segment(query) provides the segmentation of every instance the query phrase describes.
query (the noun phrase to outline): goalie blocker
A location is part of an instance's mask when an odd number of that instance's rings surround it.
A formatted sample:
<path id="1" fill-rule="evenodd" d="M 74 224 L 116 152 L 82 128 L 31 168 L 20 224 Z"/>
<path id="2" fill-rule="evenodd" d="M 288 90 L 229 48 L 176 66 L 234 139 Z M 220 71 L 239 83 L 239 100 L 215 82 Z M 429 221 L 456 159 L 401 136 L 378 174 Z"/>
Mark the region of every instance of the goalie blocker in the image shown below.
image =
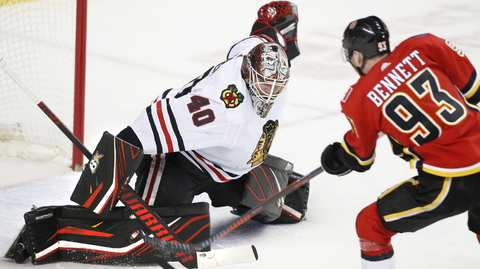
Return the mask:
<path id="1" fill-rule="evenodd" d="M 132 176 L 143 158 L 143 150 L 132 145 L 114 136 L 105 131 L 93 154 L 85 168 L 80 178 L 70 199 L 80 205 L 104 217 L 114 208 L 124 187 L 128 184 Z"/>

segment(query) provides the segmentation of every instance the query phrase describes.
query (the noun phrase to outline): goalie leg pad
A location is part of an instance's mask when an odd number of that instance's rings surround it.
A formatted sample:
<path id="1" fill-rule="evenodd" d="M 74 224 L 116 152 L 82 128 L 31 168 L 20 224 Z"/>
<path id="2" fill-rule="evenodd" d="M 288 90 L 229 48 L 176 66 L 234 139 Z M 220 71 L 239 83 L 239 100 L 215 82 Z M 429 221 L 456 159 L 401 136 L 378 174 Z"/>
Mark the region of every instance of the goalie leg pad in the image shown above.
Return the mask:
<path id="1" fill-rule="evenodd" d="M 267 180 L 258 181 L 257 179 L 262 178 L 262 173 L 257 173 L 268 168 L 273 172 L 277 179 L 281 179 L 281 190 L 285 187 L 287 183 L 291 184 L 304 176 L 293 171 L 293 164 L 276 156 L 268 155 L 265 161 L 260 167 L 253 170 L 246 176 L 245 183 L 245 188 L 241 205 L 235 208 L 231 213 L 241 215 L 252 207 L 258 205 L 261 201 L 259 193 L 265 194 L 265 189 L 268 190 L 270 185 L 266 184 Z M 307 206 L 309 195 L 310 182 L 307 182 L 285 197 L 280 207 L 274 204 L 267 208 L 261 213 L 254 217 L 257 221 L 271 224 L 282 223 L 297 223 L 305 219 L 307 210 Z M 271 195 L 275 193 L 271 192 L 266 195 Z"/>
<path id="2" fill-rule="evenodd" d="M 298 223 L 306 218 L 307 206 L 309 195 L 310 182 L 307 182 L 301 186 L 296 190 L 285 197 L 281 215 L 270 223 Z M 301 174 L 294 172 L 289 176 L 289 184 L 293 183 L 298 179 L 304 177 Z"/>
<path id="3" fill-rule="evenodd" d="M 268 155 L 264 163 L 252 170 L 245 176 L 245 184 L 240 206 L 236 207 L 232 213 L 239 215 L 247 211 L 251 208 L 257 206 L 260 202 L 264 201 L 277 193 L 287 186 L 289 175 L 293 170 L 293 164 L 278 157 L 272 155 Z M 258 221 L 268 223 L 273 221 L 282 215 L 283 198 L 276 203 L 274 203 L 264 208 L 264 210 L 253 218 Z"/>
<path id="4" fill-rule="evenodd" d="M 118 265 L 150 263 L 154 263 L 154 255 L 165 255 L 160 251 L 155 249 L 144 243 L 143 236 L 149 232 L 136 220 L 132 216 L 128 209 L 121 207 L 116 207 L 104 218 L 84 208 L 76 206 L 51 206 L 36 209 L 25 214 L 26 228 L 26 241 L 27 251 L 32 257 L 32 264 L 42 264 L 60 261 Z M 182 205 L 171 207 L 153 208 L 179 236 L 185 242 L 201 242 L 210 238 L 210 225 L 209 204 L 204 202 L 192 204 Z M 178 257 L 164 257 L 170 261 L 177 261 Z"/>

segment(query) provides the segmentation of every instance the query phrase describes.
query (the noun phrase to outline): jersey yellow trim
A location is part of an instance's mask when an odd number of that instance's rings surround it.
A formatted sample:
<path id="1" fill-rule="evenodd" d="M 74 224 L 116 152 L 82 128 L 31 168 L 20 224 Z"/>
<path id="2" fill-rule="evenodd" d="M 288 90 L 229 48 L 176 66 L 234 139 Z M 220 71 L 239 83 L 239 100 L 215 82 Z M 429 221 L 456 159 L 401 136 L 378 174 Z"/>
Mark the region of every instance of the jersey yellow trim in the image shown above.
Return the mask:
<path id="1" fill-rule="evenodd" d="M 389 222 L 412 216 L 433 210 L 445 199 L 449 191 L 452 179 L 453 178 L 449 177 L 444 180 L 443 184 L 442 189 L 439 194 L 432 203 L 429 204 L 424 206 L 417 207 L 401 212 L 391 214 L 383 217 L 386 222 Z"/>
<path id="2" fill-rule="evenodd" d="M 422 166 L 422 170 L 428 173 L 439 176 L 446 177 L 457 177 L 466 176 L 480 172 L 480 163 L 476 164 L 476 165 L 460 169 L 443 169 L 431 166 L 424 164 Z"/>
<path id="3" fill-rule="evenodd" d="M 406 183 L 410 183 L 415 186 L 416 185 L 420 184 L 419 183 L 418 181 L 413 179 L 409 179 L 409 180 L 404 181 L 388 189 L 381 194 L 378 198 L 379 199 L 381 199 L 388 194 L 396 189 L 402 185 Z"/>
<path id="4" fill-rule="evenodd" d="M 467 99 L 473 96 L 480 88 L 480 79 L 477 79 L 477 80 L 474 86 L 471 88 L 472 90 L 468 92 L 466 96 L 464 97 Z"/>
<path id="5" fill-rule="evenodd" d="M 361 159 L 349 150 L 347 145 L 346 145 L 345 141 L 342 141 L 341 144 L 342 148 L 346 151 L 345 152 L 355 158 L 360 165 L 365 166 L 371 165 L 374 161 L 376 154 L 374 153 L 370 159 L 364 160 Z"/>

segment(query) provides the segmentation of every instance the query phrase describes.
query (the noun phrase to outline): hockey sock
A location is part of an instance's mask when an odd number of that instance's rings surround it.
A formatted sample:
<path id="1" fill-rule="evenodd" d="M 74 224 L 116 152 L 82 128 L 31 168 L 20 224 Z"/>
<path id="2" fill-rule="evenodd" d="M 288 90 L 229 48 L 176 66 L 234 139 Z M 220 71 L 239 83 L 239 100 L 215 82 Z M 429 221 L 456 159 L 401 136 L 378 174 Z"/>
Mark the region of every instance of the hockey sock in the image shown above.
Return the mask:
<path id="1" fill-rule="evenodd" d="M 390 242 L 392 237 L 397 233 L 395 232 L 391 232 L 384 227 L 377 212 L 377 203 L 374 202 L 362 210 L 357 216 L 356 225 L 357 234 L 360 239 L 362 269 L 386 269 L 395 268 L 395 258 L 393 248 Z"/>
<path id="2" fill-rule="evenodd" d="M 395 269 L 396 262 L 392 245 L 389 243 L 385 245 L 378 244 L 372 241 L 361 239 L 360 238 L 361 256 L 361 263 L 363 269 Z"/>

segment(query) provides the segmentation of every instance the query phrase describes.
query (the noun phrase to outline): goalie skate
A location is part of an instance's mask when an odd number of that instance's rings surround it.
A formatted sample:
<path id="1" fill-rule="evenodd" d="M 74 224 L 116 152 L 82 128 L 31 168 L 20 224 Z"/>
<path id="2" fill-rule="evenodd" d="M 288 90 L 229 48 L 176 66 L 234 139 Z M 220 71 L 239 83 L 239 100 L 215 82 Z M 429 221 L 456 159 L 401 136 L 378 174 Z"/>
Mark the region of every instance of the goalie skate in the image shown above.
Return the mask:
<path id="1" fill-rule="evenodd" d="M 26 228 L 24 224 L 22 228 L 22 229 L 13 241 L 12 244 L 7 251 L 4 257 L 7 258 L 14 259 L 16 263 L 23 263 L 30 255 L 27 251 L 26 246 L 27 246 L 25 242 L 26 236 Z"/>

